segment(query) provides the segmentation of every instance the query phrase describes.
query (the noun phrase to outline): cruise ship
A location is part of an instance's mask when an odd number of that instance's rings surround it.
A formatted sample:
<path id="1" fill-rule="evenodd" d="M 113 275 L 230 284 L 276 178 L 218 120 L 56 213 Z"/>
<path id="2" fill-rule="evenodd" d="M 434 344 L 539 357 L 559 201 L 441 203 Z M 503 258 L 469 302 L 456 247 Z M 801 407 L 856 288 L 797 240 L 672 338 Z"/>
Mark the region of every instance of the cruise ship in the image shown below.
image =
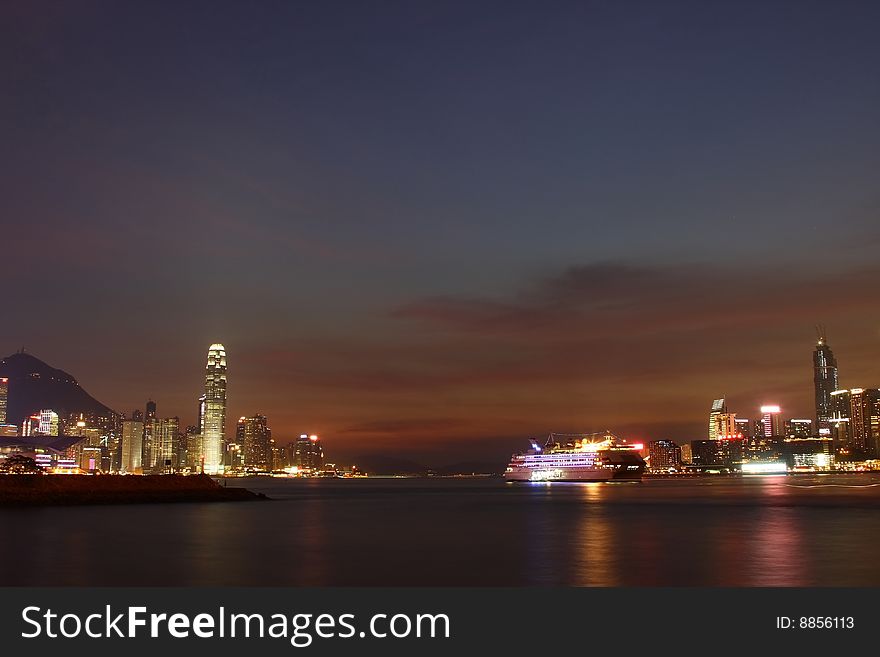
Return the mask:
<path id="1" fill-rule="evenodd" d="M 609 432 L 595 434 L 567 434 L 551 433 L 543 447 L 533 440 L 529 451 L 513 455 L 504 475 L 505 480 L 539 482 L 547 481 L 600 482 L 615 480 L 641 480 L 646 464 L 640 454 L 643 444 L 622 442 Z"/>

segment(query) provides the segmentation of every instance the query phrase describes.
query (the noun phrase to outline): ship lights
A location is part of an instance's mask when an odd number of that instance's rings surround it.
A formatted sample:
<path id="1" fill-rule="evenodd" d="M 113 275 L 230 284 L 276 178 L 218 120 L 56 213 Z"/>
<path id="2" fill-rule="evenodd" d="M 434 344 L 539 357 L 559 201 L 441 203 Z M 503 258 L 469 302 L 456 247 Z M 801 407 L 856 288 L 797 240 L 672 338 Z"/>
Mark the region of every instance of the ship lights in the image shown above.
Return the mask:
<path id="1" fill-rule="evenodd" d="M 530 481 L 544 481 L 554 479 L 558 479 L 562 477 L 562 470 L 558 469 L 551 469 L 549 470 L 537 470 L 532 472 L 530 476 Z"/>
<path id="2" fill-rule="evenodd" d="M 579 451 L 592 452 L 596 452 L 608 449 L 611 445 L 611 440 L 607 439 L 600 441 L 592 442 L 586 439 L 585 439 L 580 442 L 578 449 Z"/>

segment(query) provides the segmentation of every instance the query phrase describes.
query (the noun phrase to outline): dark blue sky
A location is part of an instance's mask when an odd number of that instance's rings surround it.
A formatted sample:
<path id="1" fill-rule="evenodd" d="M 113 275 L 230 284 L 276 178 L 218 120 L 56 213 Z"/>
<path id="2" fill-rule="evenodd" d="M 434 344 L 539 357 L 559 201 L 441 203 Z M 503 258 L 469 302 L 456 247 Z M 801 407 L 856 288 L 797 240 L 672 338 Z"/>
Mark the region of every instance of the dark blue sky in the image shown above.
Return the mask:
<path id="1" fill-rule="evenodd" d="M 795 414 L 810 415 L 812 324 L 826 323 L 847 385 L 880 385 L 878 330 L 880 115 L 880 5 L 850 2 L 375 2 L 7 2 L 0 10 L 0 208 L 5 276 L 0 342 L 8 353 L 20 346 L 76 375 L 100 400 L 125 411 L 155 396 L 161 412 L 192 422 L 207 344 L 222 340 L 229 350 L 231 417 L 263 411 L 279 437 L 320 430 L 342 456 L 392 448 L 456 460 L 464 441 L 493 456 L 535 432 L 611 428 L 651 437 L 697 438 L 712 397 L 726 392 L 735 411 L 753 417 L 761 400 L 779 401 Z"/>

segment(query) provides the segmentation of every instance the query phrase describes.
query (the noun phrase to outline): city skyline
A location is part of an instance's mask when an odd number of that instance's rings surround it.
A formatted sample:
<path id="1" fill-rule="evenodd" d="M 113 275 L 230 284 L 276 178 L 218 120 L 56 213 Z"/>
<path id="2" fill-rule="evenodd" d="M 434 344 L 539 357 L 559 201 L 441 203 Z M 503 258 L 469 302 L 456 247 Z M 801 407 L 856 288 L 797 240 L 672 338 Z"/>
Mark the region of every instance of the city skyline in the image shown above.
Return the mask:
<path id="1" fill-rule="evenodd" d="M 199 404 L 194 424 L 190 424 L 186 416 L 157 414 L 157 403 L 151 397 L 146 403 L 146 412 L 122 410 L 116 410 L 127 422 L 145 417 L 147 422 L 143 423 L 145 468 L 161 469 L 161 462 L 172 463 L 171 438 L 161 436 L 173 426 L 175 439 L 190 440 L 190 429 L 183 433 L 184 426 L 192 427 L 199 442 L 198 452 L 203 455 L 206 472 L 217 474 L 221 471 L 220 462 L 230 458 L 223 445 L 235 443 L 245 464 L 267 463 L 268 451 L 262 456 L 254 456 L 252 439 L 244 440 L 244 436 L 256 430 L 252 426 L 262 426 L 267 442 L 271 433 L 267 428 L 267 416 L 258 413 L 252 417 L 241 415 L 237 427 L 230 432 L 225 426 L 227 373 L 225 346 L 216 342 L 209 346 L 205 380 L 205 392 L 198 399 Z M 762 402 L 754 409 L 742 406 L 738 401 L 729 407 L 726 395 L 710 403 L 708 440 L 742 437 L 741 422 L 748 431 L 747 436 L 797 436 L 803 433 L 794 431 L 794 425 L 809 424 L 809 433 L 845 443 L 852 439 L 831 428 L 839 418 L 849 418 L 850 388 L 835 388 L 829 399 L 838 406 L 826 405 L 820 392 L 826 380 L 839 381 L 837 361 L 824 329 L 819 330 L 812 357 L 815 408 L 812 413 L 798 413 L 790 407 L 781 407 L 773 396 L 758 392 L 751 395 Z M 647 431 L 636 435 L 623 431 L 627 438 L 644 442 L 670 440 L 683 444 L 706 439 L 705 428 L 702 434 L 657 435 Z M 408 456 L 417 452 L 393 444 L 380 452 L 363 451 L 357 456 Z M 299 434 L 303 427 L 292 432 L 276 433 L 279 447 L 294 444 L 298 438 L 307 438 L 310 434 Z M 215 419 L 207 423 L 208 428 L 219 424 L 216 436 L 205 438 L 205 417 L 209 412 Z M 211 440 L 218 443 L 219 462 L 212 465 L 209 457 Z M 505 436 L 502 442 L 507 450 L 513 440 L 523 440 L 523 435 Z M 841 393 L 846 393 L 846 411 L 840 405 Z M 541 437 L 543 430 L 539 429 L 527 438 Z M 571 431 L 589 433 L 588 429 L 569 427 Z M 852 394 L 862 394 L 862 387 L 852 389 Z M 202 464 L 194 461 L 190 466 L 200 469 Z M 41 416 L 40 426 L 51 421 Z M 267 443 L 258 449 L 267 450 L 271 444 Z M 833 375 L 827 374 L 827 367 L 833 368 Z M 869 385 L 867 389 L 873 394 L 877 391 Z M 349 454 L 343 447 L 342 453 L 346 458 Z M 831 418 L 827 425 L 821 420 Z M 206 398 L 215 401 L 206 404 Z"/>
<path id="2" fill-rule="evenodd" d="M 706 402 L 724 396 L 750 417 L 765 402 L 777 403 L 793 416 L 813 417 L 812 326 L 827 325 L 845 387 L 880 385 L 880 310 L 876 303 L 880 149 L 876 25 L 880 7 L 856 3 L 651 3 L 614 3 L 388 3 L 379 8 L 348 3 L 266 4 L 258 11 L 229 1 L 200 6 L 36 2 L 3 9 L 0 45 L 12 65 L 0 73 L 8 93 L 1 121 L 5 284 L 0 342 L 11 352 L 20 346 L 76 376 L 88 391 L 122 413 L 157 398 L 163 414 L 191 424 L 204 383 L 204 347 L 219 340 L 230 349 L 229 426 L 232 418 L 265 414 L 276 435 L 293 438 L 304 431 L 332 438 L 334 459 L 392 451 L 435 462 L 501 459 L 518 437 L 610 428 L 629 435 L 684 440 L 706 434 Z"/>

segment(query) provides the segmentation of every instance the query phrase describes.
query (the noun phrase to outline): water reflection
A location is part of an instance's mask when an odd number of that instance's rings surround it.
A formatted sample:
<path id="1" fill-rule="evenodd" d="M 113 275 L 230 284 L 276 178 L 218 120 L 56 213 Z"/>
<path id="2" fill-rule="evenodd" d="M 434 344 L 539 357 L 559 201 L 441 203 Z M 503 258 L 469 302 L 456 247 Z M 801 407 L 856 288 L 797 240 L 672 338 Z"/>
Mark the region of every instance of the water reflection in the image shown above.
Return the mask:
<path id="1" fill-rule="evenodd" d="M 654 480 L 632 485 L 582 484 L 509 485 L 495 481 L 264 481 L 264 492 L 281 501 L 252 504 L 200 504 L 0 509 L 0 561 L 15 565 L 0 571 L 0 585 L 94 585 L 527 586 L 789 586 L 796 585 L 879 586 L 880 568 L 873 551 L 880 540 L 880 487 L 852 489 L 865 478 L 848 477 L 832 486 L 815 487 L 809 479 L 760 478 L 681 481 Z"/>
<path id="2" fill-rule="evenodd" d="M 606 587 L 619 585 L 617 553 L 615 546 L 615 537 L 614 526 L 607 515 L 607 510 L 598 506 L 589 506 L 581 513 L 575 537 L 573 561 L 574 584 L 578 586 L 599 586 Z M 577 490 L 580 498 L 586 505 L 598 505 L 605 497 L 608 487 L 601 483 L 577 484 Z"/>

